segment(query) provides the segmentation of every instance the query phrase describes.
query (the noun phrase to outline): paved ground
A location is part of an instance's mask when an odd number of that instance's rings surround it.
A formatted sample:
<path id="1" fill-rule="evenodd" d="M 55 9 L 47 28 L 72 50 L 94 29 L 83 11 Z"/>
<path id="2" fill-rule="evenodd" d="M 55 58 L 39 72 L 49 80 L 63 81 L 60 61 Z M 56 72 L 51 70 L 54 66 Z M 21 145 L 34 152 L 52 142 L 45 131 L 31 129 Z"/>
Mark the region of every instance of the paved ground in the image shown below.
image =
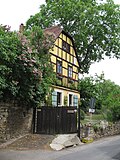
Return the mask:
<path id="1" fill-rule="evenodd" d="M 104 138 L 101 139 L 92 143 L 74 147 L 68 148 L 61 151 L 45 150 L 38 149 L 32 150 L 34 149 L 20 150 L 16 150 L 7 148 L 5 149 L 1 149 L 0 152 L 0 160 L 102 160 L 120 160 L 120 135 L 116 136 Z"/>

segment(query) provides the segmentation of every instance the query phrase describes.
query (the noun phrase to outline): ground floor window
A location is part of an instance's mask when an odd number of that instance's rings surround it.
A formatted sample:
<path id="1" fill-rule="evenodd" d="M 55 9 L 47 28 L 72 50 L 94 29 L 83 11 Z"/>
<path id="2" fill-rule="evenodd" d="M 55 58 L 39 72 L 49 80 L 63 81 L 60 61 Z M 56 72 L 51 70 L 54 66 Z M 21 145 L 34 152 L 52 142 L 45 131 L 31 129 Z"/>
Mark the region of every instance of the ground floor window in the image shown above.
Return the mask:
<path id="1" fill-rule="evenodd" d="M 54 106 L 58 106 L 62 105 L 62 93 L 60 92 L 54 91 L 52 94 L 52 105 Z"/>
<path id="2" fill-rule="evenodd" d="M 73 94 L 75 93 L 70 92 L 69 91 L 67 96 L 62 90 L 55 90 L 54 92 L 53 90 L 52 97 L 52 106 L 61 106 L 65 105 L 78 107 L 78 95 Z M 65 104 L 64 105 L 65 101 L 64 103 L 64 97 L 68 98 L 66 99 L 67 103 Z"/>
<path id="3" fill-rule="evenodd" d="M 62 105 L 62 93 L 61 92 L 57 92 L 57 105 Z"/>
<path id="4" fill-rule="evenodd" d="M 73 97 L 73 106 L 77 106 L 78 108 L 78 97 L 79 96 L 75 95 Z"/>
<path id="5" fill-rule="evenodd" d="M 73 95 L 71 94 L 69 94 L 69 106 L 72 106 L 73 104 Z"/>
<path id="6" fill-rule="evenodd" d="M 57 106 L 57 92 L 53 91 L 52 96 L 52 106 Z"/>

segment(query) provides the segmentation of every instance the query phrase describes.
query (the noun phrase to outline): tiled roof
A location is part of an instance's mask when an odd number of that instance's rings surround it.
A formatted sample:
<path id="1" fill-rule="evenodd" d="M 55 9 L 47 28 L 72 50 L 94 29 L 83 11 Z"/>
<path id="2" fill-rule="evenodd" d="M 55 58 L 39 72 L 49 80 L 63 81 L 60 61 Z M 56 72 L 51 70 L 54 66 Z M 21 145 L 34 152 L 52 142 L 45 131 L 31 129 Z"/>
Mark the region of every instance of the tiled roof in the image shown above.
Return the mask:
<path id="1" fill-rule="evenodd" d="M 62 31 L 62 28 L 59 26 L 54 26 L 49 28 L 48 28 L 44 30 L 44 33 L 48 35 L 53 35 L 55 39 L 57 39 Z"/>

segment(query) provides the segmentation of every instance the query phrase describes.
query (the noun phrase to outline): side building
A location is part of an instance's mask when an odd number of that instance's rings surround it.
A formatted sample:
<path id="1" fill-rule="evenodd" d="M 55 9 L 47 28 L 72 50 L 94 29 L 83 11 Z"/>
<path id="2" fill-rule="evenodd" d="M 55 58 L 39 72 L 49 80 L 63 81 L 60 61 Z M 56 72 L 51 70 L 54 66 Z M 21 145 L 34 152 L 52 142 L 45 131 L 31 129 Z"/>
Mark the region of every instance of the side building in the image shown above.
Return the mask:
<path id="1" fill-rule="evenodd" d="M 52 105 L 55 106 L 78 106 L 78 102 L 80 101 L 80 94 L 78 90 L 78 68 L 80 67 L 78 59 L 78 55 L 77 55 L 74 43 L 73 38 L 61 28 L 59 27 L 61 26 L 54 26 L 44 30 L 45 35 L 46 34 L 53 35 L 55 39 L 54 43 L 53 48 L 49 50 L 49 52 L 51 56 L 51 62 L 53 65 L 53 67 L 57 77 L 57 82 L 54 86 L 53 84 L 52 87 L 54 90 L 52 94 Z"/>

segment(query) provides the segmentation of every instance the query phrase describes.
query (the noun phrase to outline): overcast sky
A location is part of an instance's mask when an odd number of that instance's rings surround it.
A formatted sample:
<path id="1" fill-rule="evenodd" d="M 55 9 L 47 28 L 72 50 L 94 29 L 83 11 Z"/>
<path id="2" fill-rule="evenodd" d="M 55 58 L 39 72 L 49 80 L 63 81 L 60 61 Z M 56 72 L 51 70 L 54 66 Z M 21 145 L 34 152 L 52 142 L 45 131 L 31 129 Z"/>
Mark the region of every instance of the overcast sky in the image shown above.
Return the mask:
<path id="1" fill-rule="evenodd" d="M 9 25 L 10 25 L 12 30 L 18 30 L 21 23 L 25 23 L 29 18 L 32 14 L 33 15 L 39 11 L 39 5 L 45 3 L 45 0 L 0 0 L 0 24 Z M 113 59 L 109 59 L 107 58 L 106 60 L 99 62 L 101 63 L 96 63 L 91 66 L 90 70 L 90 74 L 93 76 L 96 74 L 94 73 L 101 74 L 103 70 L 105 74 L 105 78 L 115 82 L 115 83 L 120 85 L 120 60 Z M 114 0 L 114 2 L 120 4 L 120 0 Z"/>

